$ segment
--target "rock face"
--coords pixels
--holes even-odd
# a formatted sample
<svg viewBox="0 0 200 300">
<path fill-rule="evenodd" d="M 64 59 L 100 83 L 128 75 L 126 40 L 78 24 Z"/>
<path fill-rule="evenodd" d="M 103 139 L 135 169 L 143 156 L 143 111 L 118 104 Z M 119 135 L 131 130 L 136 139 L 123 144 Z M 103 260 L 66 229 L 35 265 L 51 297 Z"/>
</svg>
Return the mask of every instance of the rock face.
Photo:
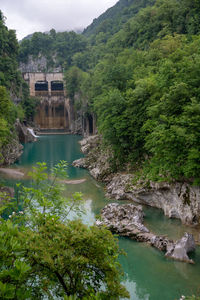
<svg viewBox="0 0 200 300">
<path fill-rule="evenodd" d="M 112 152 L 107 149 L 106 151 L 102 150 L 101 145 L 102 141 L 100 136 L 98 135 L 94 135 L 88 137 L 84 139 L 80 142 L 82 152 L 87 155 L 85 157 L 75 161 L 73 163 L 74 166 L 86 168 L 88 169 L 90 173 L 95 179 L 104 181 L 108 179 L 107 178 L 111 173 L 111 169 L 108 160 L 108 158 L 112 156 Z"/>
<path fill-rule="evenodd" d="M 37 139 L 35 135 L 32 130 L 19 122 L 19 120 L 17 120 L 15 124 L 16 135 L 18 135 L 16 137 L 11 139 L 9 143 L 4 146 L 3 147 L 1 151 L 2 159 L 0 163 L 0 166 L 5 165 L 10 165 L 16 161 L 20 157 L 23 152 L 23 146 L 19 143 L 24 143 L 36 141 Z"/>
<path fill-rule="evenodd" d="M 163 210 L 165 215 L 171 218 L 177 218 L 181 220 L 185 224 L 191 225 L 195 225 L 199 224 L 200 220 L 200 187 L 191 186 L 186 183 L 172 183 L 172 184 L 164 182 L 158 183 L 151 182 L 147 185 L 146 183 L 140 182 L 133 184 L 134 176 L 131 174 L 116 174 L 112 179 L 107 186 L 107 196 L 111 198 L 120 199 L 125 199 L 132 200 L 135 202 L 159 208 Z"/>
<path fill-rule="evenodd" d="M 19 142 L 17 139 L 12 139 L 10 142 L 10 143 L 3 147 L 2 152 L 3 161 L 1 161 L 1 165 L 9 165 L 15 162 L 21 155 L 23 151 L 23 147 Z"/>
<path fill-rule="evenodd" d="M 101 214 L 101 220 L 96 220 L 96 225 L 99 226 L 105 225 L 109 230 L 122 236 L 128 237 L 139 242 L 145 242 L 158 249 L 162 251 L 166 252 L 165 256 L 177 260 L 190 263 L 195 263 L 188 257 L 187 253 L 195 250 L 195 244 L 193 236 L 189 233 L 185 233 L 181 240 L 175 242 L 171 240 L 164 236 L 158 236 L 150 232 L 143 224 L 143 220 L 144 214 L 140 205 L 138 206 L 132 204 L 128 204 L 120 205 L 116 203 L 111 203 L 102 209 Z"/>
<path fill-rule="evenodd" d="M 40 72 L 47 71 L 47 69 L 52 72 L 62 72 L 62 68 L 60 67 L 56 67 L 49 68 L 48 66 L 48 62 L 46 57 L 41 54 L 39 54 L 36 58 L 31 55 L 28 57 L 28 61 L 25 63 L 20 62 L 20 70 L 23 72 Z M 56 56 L 54 56 L 53 58 L 52 56 L 53 63 L 56 63 Z"/>
<path fill-rule="evenodd" d="M 82 168 L 87 168 L 87 165 L 85 161 L 85 158 L 81 158 L 76 160 L 71 164 L 75 167 Z"/>
<path fill-rule="evenodd" d="M 106 196 L 110 198 L 114 198 L 118 200 L 120 200 L 129 199 L 130 195 L 129 196 L 129 191 L 127 187 L 131 187 L 132 186 L 132 182 L 134 178 L 134 176 L 130 174 L 122 174 L 118 173 L 113 176 L 111 180 L 107 185 L 107 192 Z M 134 201 L 137 202 L 139 201 Z"/>
</svg>

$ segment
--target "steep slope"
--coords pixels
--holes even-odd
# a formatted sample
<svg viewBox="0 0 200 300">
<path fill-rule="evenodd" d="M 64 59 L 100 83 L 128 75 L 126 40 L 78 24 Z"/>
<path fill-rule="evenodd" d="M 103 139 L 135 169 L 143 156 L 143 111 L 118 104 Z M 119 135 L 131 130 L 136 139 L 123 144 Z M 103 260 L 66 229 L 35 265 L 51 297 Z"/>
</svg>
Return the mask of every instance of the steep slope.
<svg viewBox="0 0 200 300">
<path fill-rule="evenodd" d="M 18 68 L 17 58 L 18 52 L 18 44 L 15 32 L 14 30 L 9 30 L 5 25 L 5 18 L 2 12 L 0 10 L 0 165 L 13 163 L 21 154 L 22 150 L 22 146 L 19 144 L 19 140 L 15 128 L 15 123 L 18 118 L 18 125 L 19 121 L 23 121 L 26 114 L 27 107 L 30 109 L 30 99 L 28 93 L 28 88 L 22 78 L 22 76 Z M 34 105 L 31 105 L 31 116 L 33 112 Z M 31 102 L 34 104 L 34 101 Z"/>
<path fill-rule="evenodd" d="M 155 2 L 155 0 L 120 0 L 114 6 L 110 8 L 105 12 L 97 18 L 93 20 L 92 24 L 91 24 L 83 31 L 83 35 L 89 37 L 92 35 L 96 35 L 101 32 L 107 34 L 107 37 L 110 36 L 118 31 L 122 26 L 129 19 L 138 13 L 140 9 L 145 7 L 149 5 L 152 6 Z"/>
</svg>

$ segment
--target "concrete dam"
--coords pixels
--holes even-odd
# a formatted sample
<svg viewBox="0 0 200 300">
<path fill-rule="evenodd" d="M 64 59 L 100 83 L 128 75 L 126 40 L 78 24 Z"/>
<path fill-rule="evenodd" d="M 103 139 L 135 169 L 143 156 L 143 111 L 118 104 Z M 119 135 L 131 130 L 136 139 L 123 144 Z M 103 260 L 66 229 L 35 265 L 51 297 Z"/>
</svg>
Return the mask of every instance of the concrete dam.
<svg viewBox="0 0 200 300">
<path fill-rule="evenodd" d="M 64 87 L 63 80 L 63 73 L 24 73 L 23 75 L 25 80 L 29 86 L 30 96 L 36 97 L 40 99 L 40 102 L 38 106 L 36 115 L 34 121 L 40 129 L 64 129 L 68 132 L 70 130 L 69 126 L 70 120 L 70 109 L 69 100 L 66 96 L 66 91 Z"/>
<path fill-rule="evenodd" d="M 24 79 L 29 86 L 29 92 L 31 97 L 36 97 L 40 100 L 34 120 L 39 129 L 43 130 L 47 129 L 62 130 L 73 133 L 79 133 L 94 134 L 96 129 L 95 122 L 95 118 L 91 115 L 84 115 L 80 112 L 77 112 L 74 108 L 74 101 L 67 96 L 67 92 L 64 83 L 63 77 L 63 73 L 56 73 L 28 72 L 23 74 Z"/>
</svg>

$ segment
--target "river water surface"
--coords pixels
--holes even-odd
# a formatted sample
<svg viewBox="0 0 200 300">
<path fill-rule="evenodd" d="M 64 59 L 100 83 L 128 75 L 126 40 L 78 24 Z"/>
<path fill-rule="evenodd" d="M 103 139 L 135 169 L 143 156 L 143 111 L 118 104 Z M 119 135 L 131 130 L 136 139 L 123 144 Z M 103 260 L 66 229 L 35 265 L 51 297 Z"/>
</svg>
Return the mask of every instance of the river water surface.
<svg viewBox="0 0 200 300">
<path fill-rule="evenodd" d="M 200 294 L 200 247 L 197 247 L 197 252 L 191 257 L 195 260 L 195 265 L 191 265 L 171 260 L 164 257 L 163 253 L 145 244 L 135 242 L 125 238 L 119 238 L 119 242 L 120 248 L 124 249 L 128 256 L 119 257 L 125 274 L 123 281 L 129 291 L 131 296 L 131 300 L 172 300 L 179 299 L 181 295 Z M 103 185 L 95 181 L 89 174 L 87 170 L 71 167 L 72 161 L 83 156 L 78 143 L 81 137 L 74 135 L 48 135 L 39 137 L 37 142 L 24 145 L 24 152 L 19 161 L 13 167 L 26 172 L 37 162 L 46 162 L 49 168 L 52 167 L 61 160 L 65 160 L 69 163 L 68 174 L 70 179 L 87 179 L 82 184 L 66 184 L 66 194 L 70 194 L 78 190 L 83 193 L 86 213 L 82 216 L 83 222 L 90 225 L 94 223 L 95 217 L 105 205 L 113 201 L 105 198 L 104 189 Z M 160 210 L 145 207 L 144 209 L 146 214 L 145 225 L 154 232 L 160 234 L 166 234 L 171 238 L 180 238 L 186 229 L 190 231 L 193 229 L 183 227 L 178 220 L 170 220 L 164 216 Z M 15 184 L 15 180 L 8 180 L 7 183 L 11 185 Z"/>
</svg>

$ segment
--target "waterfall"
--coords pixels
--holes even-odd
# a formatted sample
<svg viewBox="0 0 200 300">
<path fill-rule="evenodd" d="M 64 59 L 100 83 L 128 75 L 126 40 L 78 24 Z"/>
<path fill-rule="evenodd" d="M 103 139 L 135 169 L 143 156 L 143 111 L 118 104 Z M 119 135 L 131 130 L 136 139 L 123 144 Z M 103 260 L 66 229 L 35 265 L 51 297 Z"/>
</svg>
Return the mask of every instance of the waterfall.
<svg viewBox="0 0 200 300">
<path fill-rule="evenodd" d="M 27 129 L 31 134 L 33 136 L 36 138 L 40 136 L 35 135 L 35 134 L 32 128 L 27 128 Z"/>
</svg>

